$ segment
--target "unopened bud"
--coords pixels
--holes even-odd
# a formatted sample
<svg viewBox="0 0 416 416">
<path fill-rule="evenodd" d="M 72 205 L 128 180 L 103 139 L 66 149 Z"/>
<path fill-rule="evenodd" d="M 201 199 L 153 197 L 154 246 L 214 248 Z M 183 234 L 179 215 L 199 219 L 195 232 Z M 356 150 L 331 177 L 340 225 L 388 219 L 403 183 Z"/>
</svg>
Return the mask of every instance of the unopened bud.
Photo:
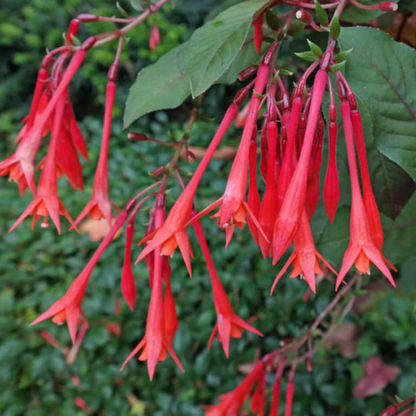
<svg viewBox="0 0 416 416">
<path fill-rule="evenodd" d="M 90 50 L 94 45 L 98 39 L 94 36 L 88 38 L 82 43 L 81 48 L 86 51 Z"/>
<path fill-rule="evenodd" d="M 97 15 L 91 14 L 81 14 L 77 16 L 77 18 L 80 22 L 85 23 L 94 22 L 98 21 L 99 17 Z"/>
<path fill-rule="evenodd" d="M 349 93 L 348 96 L 348 98 L 351 110 L 357 110 L 357 103 L 355 95 L 353 93 Z"/>
<path fill-rule="evenodd" d="M 73 42 L 72 38 L 76 36 L 78 32 L 80 25 L 80 21 L 77 19 L 72 19 L 69 26 L 66 38 L 67 42 L 71 43 Z"/>
<path fill-rule="evenodd" d="M 396 11 L 398 9 L 398 5 L 395 2 L 391 1 L 384 1 L 379 4 L 379 8 L 381 11 L 390 12 Z"/>
<path fill-rule="evenodd" d="M 332 103 L 329 107 L 329 114 L 330 122 L 335 122 L 336 124 L 337 118 L 337 110 L 335 105 L 333 104 Z"/>
<path fill-rule="evenodd" d="M 274 49 L 273 45 L 265 54 L 263 58 L 262 63 L 266 65 L 269 65 L 272 59 L 274 50 Z"/>
<path fill-rule="evenodd" d="M 195 162 L 196 158 L 196 157 L 193 152 L 192 152 L 188 150 L 187 149 L 185 156 L 186 160 L 188 163 L 192 163 Z"/>
<path fill-rule="evenodd" d="M 301 21 L 305 23 L 309 24 L 313 22 L 313 18 L 311 14 L 308 12 L 304 10 L 300 10 L 296 12 L 296 18 Z"/>
<path fill-rule="evenodd" d="M 247 97 L 249 90 L 248 88 L 243 88 L 238 91 L 234 98 L 234 103 L 237 105 L 241 105 Z"/>
<path fill-rule="evenodd" d="M 118 68 L 117 64 L 113 63 L 109 68 L 108 75 L 107 74 L 108 81 L 112 81 L 115 82 L 117 78 L 118 72 Z"/>
<path fill-rule="evenodd" d="M 134 132 L 130 132 L 129 134 L 128 132 L 128 139 L 132 141 L 146 141 L 149 139 L 146 135 L 139 133 Z"/>
<path fill-rule="evenodd" d="M 158 177 L 162 175 L 165 171 L 166 167 L 164 166 L 159 166 L 161 167 L 157 168 L 151 172 L 151 175 L 155 177 Z"/>
<path fill-rule="evenodd" d="M 249 67 L 243 70 L 239 73 L 237 77 L 239 81 L 244 81 L 252 77 L 256 72 L 256 67 L 252 66 Z"/>
</svg>

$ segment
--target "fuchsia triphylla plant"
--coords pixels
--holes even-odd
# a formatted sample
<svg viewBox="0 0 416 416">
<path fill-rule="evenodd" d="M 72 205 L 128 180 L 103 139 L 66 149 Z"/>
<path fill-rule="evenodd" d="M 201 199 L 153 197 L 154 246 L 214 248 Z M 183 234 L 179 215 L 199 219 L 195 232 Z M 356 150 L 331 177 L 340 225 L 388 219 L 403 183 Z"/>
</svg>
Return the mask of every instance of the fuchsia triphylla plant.
<svg viewBox="0 0 416 416">
<path fill-rule="evenodd" d="M 175 150 L 171 161 L 152 172 L 157 181 L 131 199 L 114 220 L 108 186 L 108 157 L 119 60 L 126 34 L 169 1 L 160 0 L 136 18 L 107 18 L 88 14 L 80 15 L 70 23 L 66 45 L 47 53 L 39 71 L 30 111 L 16 140 L 18 147 L 15 153 L 0 164 L 0 175 L 10 174 L 10 179 L 18 183 L 21 195 L 29 188 L 35 198 L 9 231 L 13 231 L 28 215 L 33 215 L 33 226 L 43 216 L 42 227 L 48 227 L 48 214 L 60 233 L 60 215 L 64 215 L 74 229 L 87 215 L 95 220 L 105 218 L 111 229 L 85 268 L 71 285 L 65 295 L 34 321 L 33 325 L 50 318 L 57 324 L 67 323 L 72 342 L 77 343 L 77 328 L 82 321 L 87 328 L 88 323 L 81 306 L 93 269 L 117 232 L 126 224 L 125 254 L 121 278 L 121 292 L 131 310 L 135 308 L 137 295 L 132 265 L 132 250 L 137 213 L 146 201 L 153 199 L 147 230 L 139 244 L 145 245 L 136 262 L 144 259 L 149 272 L 151 296 L 145 333 L 141 341 L 125 361 L 122 368 L 141 350 L 139 360 L 146 361 L 150 378 L 154 377 L 157 363 L 170 354 L 180 369 L 184 370 L 172 347 L 178 323 L 171 281 L 169 258 L 179 248 L 190 276 L 193 253 L 187 229 L 192 225 L 206 262 L 210 277 L 217 320 L 208 343 L 209 348 L 216 334 L 228 358 L 230 350 L 230 338 L 239 338 L 244 330 L 263 335 L 234 311 L 216 270 L 199 219 L 218 208 L 213 217 L 225 234 L 225 247 L 230 244 L 236 227 L 242 229 L 246 223 L 264 258 L 271 258 L 274 265 L 285 255 L 293 242 L 293 251 L 272 284 L 272 292 L 292 263 L 291 277 L 301 276 L 314 294 L 322 275 L 331 280 L 330 272 L 337 276 L 336 289 L 342 288 L 306 334 L 298 339 L 285 341 L 283 347 L 265 356 L 235 390 L 220 397 L 220 404 L 206 407 L 206 415 L 236 415 L 252 393 L 250 408 L 257 415 L 265 414 L 267 372 L 276 371 L 270 415 L 278 415 L 281 382 L 286 367 L 290 367 L 286 392 L 286 416 L 292 415 L 295 371 L 298 364 L 306 361 L 308 369 L 312 370 L 313 347 L 311 334 L 358 279 L 357 274 L 349 285 L 344 279 L 354 263 L 358 274 L 370 274 L 371 262 L 395 285 L 390 269 L 395 270 L 382 253 L 383 231 L 369 175 L 362 121 L 354 93 L 340 70 L 345 63 L 347 52 L 339 52 L 337 41 L 340 29 L 339 16 L 346 5 L 346 0 L 323 4 L 286 0 L 281 3 L 295 6 L 295 10 L 285 14 L 284 25 L 271 9 L 279 2 L 268 2 L 253 19 L 255 48 L 261 55 L 265 18 L 274 36 L 259 65 L 244 69 L 238 77 L 241 82 L 250 81 L 237 94 L 224 115 L 212 140 L 188 184 L 184 186 L 178 170 L 181 154 L 193 159 L 187 143 L 193 125 L 199 115 L 198 105 L 192 112 L 190 121 L 182 139 L 169 146 Z M 68 87 L 90 49 L 117 38 L 120 42 L 113 63 L 109 69 L 101 146 L 91 199 L 74 223 L 58 196 L 58 177 L 64 174 L 75 189 L 83 189 L 82 168 L 78 155 L 88 160 L 85 140 L 76 122 L 69 96 Z M 341 102 L 339 106 L 347 151 L 351 185 L 350 241 L 339 275 L 316 249 L 310 224 L 318 203 L 325 128 L 324 113 L 327 106 L 323 96 L 329 91 L 328 122 L 329 153 L 323 192 L 324 205 L 330 222 L 335 220 L 340 194 L 337 158 L 338 123 L 336 94 Z M 199 213 L 194 210 L 194 200 L 205 171 L 248 96 L 244 117 L 238 120 L 244 127 L 223 195 Z M 284 77 L 292 73 L 275 66 L 281 45 L 286 38 L 295 16 L 313 30 L 329 32 L 326 51 L 309 41 L 311 51 L 298 55 L 314 61 L 302 74 L 291 92 Z M 124 23 L 124 28 L 89 38 L 78 47 L 72 41 L 81 23 L 97 22 Z M 184 189 L 167 214 L 165 192 L 174 171 Z M 42 171 L 37 189 L 35 181 L 35 159 L 42 141 L 51 132 L 47 156 L 40 164 Z M 160 41 L 159 28 L 153 25 L 149 41 L 152 51 Z M 130 140 L 159 142 L 139 133 L 129 133 Z M 393 2 L 382 2 L 376 7 L 382 10 L 394 10 L 396 6 Z M 324 9 L 336 8 L 330 23 Z M 320 27 L 306 9 L 317 11 Z M 260 194 L 258 175 L 264 180 L 264 193 Z M 332 85 L 331 72 L 335 72 L 336 88 Z M 351 0 L 352 4 L 368 9 L 376 6 L 362 6 Z M 308 351 L 301 356 L 300 351 L 306 344 Z M 258 148 L 262 160 L 258 164 Z"/>
</svg>

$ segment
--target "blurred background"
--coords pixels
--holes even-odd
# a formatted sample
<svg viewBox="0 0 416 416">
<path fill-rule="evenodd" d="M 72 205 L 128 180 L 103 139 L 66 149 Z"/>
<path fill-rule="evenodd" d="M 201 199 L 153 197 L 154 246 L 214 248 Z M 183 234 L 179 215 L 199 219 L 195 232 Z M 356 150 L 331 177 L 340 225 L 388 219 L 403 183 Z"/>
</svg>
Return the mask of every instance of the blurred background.
<svg viewBox="0 0 416 416">
<path fill-rule="evenodd" d="M 0 184 L 0 414 L 4 416 L 85 415 L 203 415 L 200 405 L 213 403 L 218 395 L 236 387 L 247 367 L 258 357 L 278 348 L 282 339 L 301 335 L 334 296 L 334 285 L 326 280 L 318 288 L 318 294 L 303 302 L 306 285 L 298 279 L 282 278 L 273 297 L 269 296 L 270 286 L 279 269 L 263 261 L 247 230 L 238 232 L 227 250 L 223 249 L 224 237 L 212 220 L 204 219 L 203 223 L 218 271 L 237 313 L 245 319 L 255 318 L 254 325 L 266 335 L 263 339 L 246 332 L 240 340 L 232 339 L 230 357 L 226 359 L 218 341 L 208 351 L 207 343 L 215 321 L 209 278 L 201 254 L 195 243 L 194 279 L 189 279 L 179 254 L 172 259 L 172 284 L 180 322 L 173 347 L 187 371 L 182 375 L 170 358 L 158 365 L 153 383 L 149 382 L 145 365 L 133 359 L 121 374 L 120 365 L 143 336 L 150 292 L 144 263 L 134 267 L 139 297 L 133 314 L 122 300 L 120 314 L 114 314 L 121 297 L 120 281 L 125 239 L 119 238 L 110 245 L 94 272 L 83 304 L 91 326 L 74 363 L 68 357 L 70 343 L 67 328 L 54 325 L 49 321 L 30 329 L 28 324 L 62 295 L 87 262 L 98 244 L 95 240 L 101 229 L 88 224 L 82 234 L 64 232 L 59 238 L 54 228 L 31 230 L 28 220 L 10 235 L 7 231 L 31 200 L 28 193 L 21 199 L 15 185 L 2 178 Z M 313 372 L 308 374 L 303 366 L 297 370 L 294 414 L 320 416 L 354 415 L 375 416 L 397 397 L 404 399 L 411 397 L 416 376 L 416 252 L 414 183 L 408 179 L 404 207 L 398 215 L 382 216 L 386 233 L 385 254 L 397 267 L 397 291 L 388 286 L 378 272 L 363 278 L 364 287 L 371 280 L 371 289 L 350 293 L 357 298 L 336 336 L 325 340 L 315 357 Z M 1 0 L 0 11 L 0 152 L 2 160 L 13 152 L 13 143 L 21 119 L 27 114 L 38 69 L 46 48 L 59 46 L 70 19 L 80 13 L 92 13 L 104 16 L 117 15 L 115 1 L 109 0 Z M 160 29 L 162 43 L 151 53 L 148 46 L 150 26 L 147 22 L 136 29 L 122 55 L 110 149 L 110 198 L 120 206 L 152 181 L 148 173 L 170 158 L 169 152 L 149 143 L 127 141 L 127 131 L 122 131 L 122 114 L 128 91 L 138 71 L 190 37 L 192 31 L 233 1 L 203 0 L 196 2 L 178 0 L 174 9 L 168 7 L 153 17 Z M 70 88 L 76 114 L 89 147 L 90 163 L 84 163 L 85 193 L 75 192 L 62 179 L 60 196 L 73 218 L 81 211 L 91 195 L 93 175 L 99 152 L 107 69 L 112 62 L 116 45 L 108 44 L 92 51 Z M 348 241 L 349 191 L 347 187 L 334 225 L 329 225 L 321 203 L 312 223 L 317 247 L 331 263 L 339 266 Z M 191 134 L 190 145 L 206 148 L 222 115 L 239 86 L 216 85 L 205 96 L 201 110 L 204 120 L 198 120 Z M 157 139 L 181 138 L 193 103 L 188 100 L 181 108 L 145 115 L 127 130 L 138 131 Z M 225 156 L 212 162 L 202 182 L 198 195 L 197 208 L 201 209 L 223 192 L 230 164 Z M 398 18 L 386 13 L 375 23 L 409 44 L 416 38 L 412 2 L 402 0 Z M 378 357 L 387 365 L 399 368 L 389 385 L 382 370 L 367 381 L 367 399 L 354 397 L 354 388 L 364 376 L 363 364 L 372 357 Z M 306 41 L 302 33 L 281 51 L 285 69 L 301 68 L 304 64 L 290 53 Z M 90 24 L 80 31 L 80 39 L 109 29 L 108 24 Z M 239 129 L 233 128 L 224 146 L 235 146 L 238 142 Z M 54 348 L 40 335 L 44 329 L 60 341 Z M 144 212 L 140 218 L 143 227 L 137 227 L 136 241 L 140 240 L 147 219 Z M 341 173 L 348 183 L 348 173 L 341 157 Z M 184 164 L 183 168 L 193 172 L 196 163 Z M 131 10 L 130 1 L 119 1 L 126 10 Z M 179 193 L 174 188 L 169 204 Z"/>
</svg>

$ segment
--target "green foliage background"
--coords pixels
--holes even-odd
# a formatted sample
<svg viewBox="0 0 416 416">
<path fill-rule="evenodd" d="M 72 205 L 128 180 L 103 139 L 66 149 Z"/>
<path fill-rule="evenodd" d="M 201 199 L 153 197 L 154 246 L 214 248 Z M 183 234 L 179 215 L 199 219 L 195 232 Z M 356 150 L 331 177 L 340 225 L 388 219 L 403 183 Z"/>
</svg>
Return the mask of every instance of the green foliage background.
<svg viewBox="0 0 416 416">
<path fill-rule="evenodd" d="M 256 353 L 264 354 L 277 348 L 281 339 L 302 334 L 334 296 L 334 288 L 328 281 L 320 285 L 317 296 L 306 303 L 301 301 L 307 286 L 297 279 L 283 278 L 273 297 L 269 296 L 270 286 L 279 269 L 262 260 L 247 231 L 240 232 L 227 250 L 223 251 L 224 237 L 209 218 L 203 221 L 216 265 L 237 312 L 245 318 L 258 314 L 255 326 L 266 335 L 263 340 L 249 333 L 232 342 L 230 359 L 226 360 L 217 341 L 208 352 L 207 342 L 215 320 L 208 275 L 200 252 L 195 244 L 194 278 L 190 281 L 179 255 L 174 256 L 172 282 L 180 320 L 174 347 L 186 370 L 182 375 L 170 359 L 158 365 L 154 383 L 149 382 L 145 365 L 134 360 L 119 374 L 120 365 L 143 335 L 150 292 L 143 263 L 135 267 L 138 290 L 138 306 L 132 314 L 124 303 L 120 315 L 114 316 L 115 303 L 120 297 L 119 283 L 123 256 L 123 238 L 118 239 L 109 247 L 92 276 L 83 306 L 91 324 L 75 364 L 68 368 L 60 349 L 53 348 L 38 333 L 46 328 L 66 346 L 70 343 L 67 330 L 47 322 L 34 328 L 27 327 L 37 314 L 61 296 L 97 247 L 84 235 L 65 233 L 59 238 L 53 229 L 30 231 L 29 220 L 10 235 L 8 229 L 30 201 L 30 195 L 19 198 L 16 185 L 0 181 L 0 339 L 0 415 L 5 416 L 83 415 L 73 402 L 81 395 L 95 415 L 202 415 L 199 405 L 212 403 L 218 395 L 235 387 L 242 377 L 236 366 L 252 361 Z M 411 396 L 416 373 L 415 288 L 416 255 L 414 231 L 416 200 L 414 195 L 395 220 L 383 217 L 386 230 L 386 255 L 398 268 L 399 289 L 378 291 L 365 314 L 350 314 L 347 319 L 359 325 L 360 335 L 355 355 L 348 360 L 334 350 L 320 350 L 314 359 L 314 371 L 310 375 L 300 366 L 296 379 L 294 415 L 355 415 L 374 416 L 389 404 L 395 393 L 404 399 Z M 19 122 L 27 112 L 38 66 L 45 49 L 59 45 L 70 18 L 82 11 L 110 16 L 116 13 L 113 0 L 64 0 L 58 3 L 44 0 L 3 0 L 0 9 L 0 150 L 2 159 L 11 153 Z M 170 155 L 152 144 L 128 142 L 126 131 L 122 131 L 122 113 L 128 90 L 139 70 L 188 38 L 220 2 L 212 0 L 190 2 L 183 0 L 155 17 L 161 30 L 162 43 L 153 53 L 148 50 L 149 24 L 144 24 L 135 31 L 122 58 L 109 165 L 111 198 L 120 205 L 151 181 L 147 172 L 161 165 Z M 71 87 L 76 112 L 89 145 L 91 163 L 85 164 L 85 193 L 74 193 L 63 179 L 60 184 L 61 196 L 73 216 L 80 212 L 91 194 L 92 180 L 99 149 L 107 66 L 112 62 L 115 45 L 107 45 L 92 52 Z M 346 189 L 335 224 L 329 225 L 321 206 L 313 222 L 318 247 L 328 259 L 338 265 L 348 242 L 348 193 Z M 362 363 L 373 355 L 380 355 L 387 363 L 402 368 L 398 381 L 383 392 L 365 401 L 352 398 L 353 386 L 363 376 Z M 177 138 L 183 133 L 188 116 L 185 107 L 144 116 L 130 128 L 167 141 L 169 133 Z M 230 162 L 214 160 L 209 168 L 198 193 L 197 208 L 205 206 L 223 191 Z M 216 86 L 207 93 L 202 109 L 203 115 L 218 120 L 232 96 L 233 87 Z M 198 121 L 191 135 L 191 145 L 206 146 L 215 131 L 216 122 Z M 108 334 L 105 323 L 120 323 L 123 332 L 119 338 Z M 107 25 L 97 24 L 81 32 L 80 37 L 107 29 Z M 238 131 L 233 129 L 226 144 L 235 145 L 238 140 Z M 283 49 L 283 57 L 301 68 L 301 63 L 292 59 L 288 49 Z M 80 391 L 72 384 L 71 375 L 79 375 L 81 382 Z M 363 282 L 384 279 L 376 273 L 370 277 L 364 277 Z M 139 401 L 133 406 L 127 399 L 133 393 Z M 348 182 L 347 170 L 341 165 L 342 176 Z M 144 230 L 144 226 L 137 231 L 137 241 Z M 143 226 L 147 218 L 144 214 L 140 219 Z M 293 40 L 292 48 L 303 40 Z M 194 164 L 183 167 L 193 171 Z"/>
</svg>

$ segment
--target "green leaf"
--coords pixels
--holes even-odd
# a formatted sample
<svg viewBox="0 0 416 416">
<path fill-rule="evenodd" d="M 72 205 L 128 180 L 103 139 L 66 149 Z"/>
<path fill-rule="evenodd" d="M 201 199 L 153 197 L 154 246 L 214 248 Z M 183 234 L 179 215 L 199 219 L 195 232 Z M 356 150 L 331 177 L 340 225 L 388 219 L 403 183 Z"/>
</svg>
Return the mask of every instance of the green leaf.
<svg viewBox="0 0 416 416">
<path fill-rule="evenodd" d="M 268 8 L 265 14 L 267 24 L 269 28 L 275 31 L 277 31 L 280 27 L 280 21 L 274 12 L 269 9 Z"/>
<path fill-rule="evenodd" d="M 143 115 L 153 111 L 170 108 L 174 108 L 180 105 L 190 93 L 189 83 L 185 75 L 178 71 L 176 63 L 178 53 L 185 44 L 175 48 L 161 57 L 156 63 L 145 68 L 140 71 L 129 93 L 124 114 L 124 127 L 128 127 L 131 123 Z"/>
<path fill-rule="evenodd" d="M 347 61 L 343 61 L 336 64 L 329 66 L 329 71 L 332 72 L 336 72 L 340 70 L 345 66 L 346 62 Z"/>
<path fill-rule="evenodd" d="M 324 26 L 327 26 L 329 22 L 328 16 L 326 12 L 317 0 L 315 0 L 314 3 L 316 8 L 316 12 L 317 18 L 320 24 Z"/>
<path fill-rule="evenodd" d="M 346 66 L 345 73 L 346 78 L 354 92 L 363 102 L 369 111 L 373 127 L 373 134 L 376 146 L 381 153 L 404 169 L 412 178 L 416 180 L 416 117 L 415 109 L 416 105 L 416 51 L 401 43 L 397 43 L 388 35 L 375 29 L 358 27 L 356 28 L 344 28 L 339 39 L 342 49 L 355 49 L 350 55 Z M 372 45 L 370 49 L 367 45 Z"/>
<path fill-rule="evenodd" d="M 245 42 L 254 14 L 264 6 L 268 2 L 265 0 L 253 0 L 248 2 L 244 2 L 232 7 L 221 13 L 217 17 L 194 32 L 190 40 L 181 49 L 178 55 L 177 65 L 180 71 L 186 74 L 189 80 L 192 96 L 196 97 L 205 91 L 222 76 L 234 61 Z"/>
<path fill-rule="evenodd" d="M 354 50 L 352 49 L 348 49 L 350 50 L 340 52 L 334 56 L 334 61 L 338 63 L 346 60 L 347 56 Z"/>
<path fill-rule="evenodd" d="M 339 37 L 341 29 L 339 21 L 337 16 L 335 15 L 334 15 L 331 23 L 330 32 L 330 37 L 335 40 Z"/>
<path fill-rule="evenodd" d="M 295 55 L 304 60 L 309 62 L 313 62 L 317 60 L 318 59 L 313 52 L 309 51 L 307 51 L 303 52 L 295 53 Z"/>
<path fill-rule="evenodd" d="M 367 10 L 356 7 L 352 5 L 346 9 L 341 15 L 340 20 L 347 22 L 351 22 L 356 24 L 359 23 L 363 23 L 375 19 L 380 16 L 386 13 L 386 12 L 379 10 Z M 371 5 L 378 4 L 379 2 L 372 0 L 360 0 L 360 3 L 364 5 Z M 397 3 L 399 0 L 391 0 Z"/>
<path fill-rule="evenodd" d="M 317 58 L 321 58 L 323 56 L 323 52 L 321 48 L 317 45 L 308 39 L 307 40 L 308 44 L 311 51 Z"/>
</svg>

